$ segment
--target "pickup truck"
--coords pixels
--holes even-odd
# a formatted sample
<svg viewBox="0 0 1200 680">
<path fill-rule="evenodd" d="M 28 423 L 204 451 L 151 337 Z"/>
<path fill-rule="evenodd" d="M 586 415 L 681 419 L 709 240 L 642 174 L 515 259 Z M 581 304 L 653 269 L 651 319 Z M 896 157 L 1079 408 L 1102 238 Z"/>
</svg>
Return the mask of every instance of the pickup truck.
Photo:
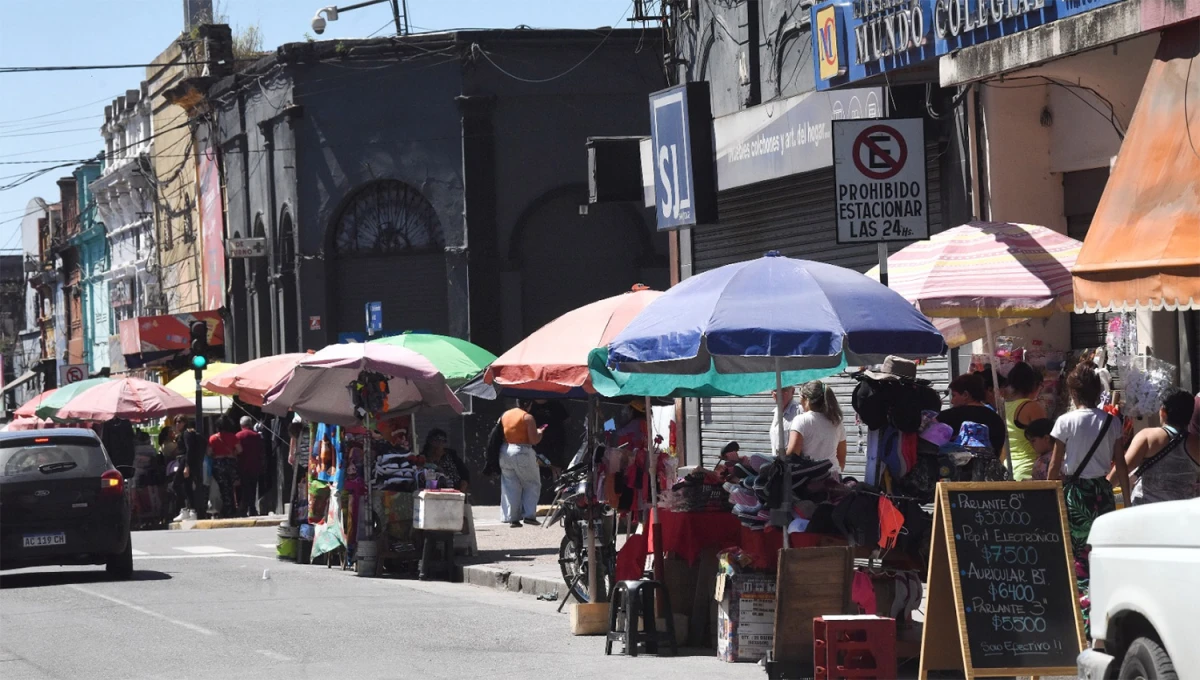
<svg viewBox="0 0 1200 680">
<path fill-rule="evenodd" d="M 1200 499 L 1143 505 L 1110 513 L 1096 519 L 1090 534 L 1090 599 L 1093 642 L 1078 657 L 1078 677 L 1087 680 L 1183 680 L 1200 678 L 1200 573 Z"/>
</svg>

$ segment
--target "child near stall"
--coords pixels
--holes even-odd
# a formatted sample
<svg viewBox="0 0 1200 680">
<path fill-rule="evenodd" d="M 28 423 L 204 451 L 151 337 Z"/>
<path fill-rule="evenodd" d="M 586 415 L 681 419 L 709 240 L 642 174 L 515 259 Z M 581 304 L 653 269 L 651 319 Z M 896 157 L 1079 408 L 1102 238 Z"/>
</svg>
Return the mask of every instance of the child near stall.
<svg viewBox="0 0 1200 680">
<path fill-rule="evenodd" d="M 1050 457 L 1053 450 L 1053 440 L 1051 436 L 1054 421 L 1048 418 L 1043 418 L 1034 421 L 1027 426 L 1024 431 L 1025 439 L 1033 449 L 1037 457 L 1033 467 L 1032 478 L 1036 480 L 1047 480 Z"/>
</svg>

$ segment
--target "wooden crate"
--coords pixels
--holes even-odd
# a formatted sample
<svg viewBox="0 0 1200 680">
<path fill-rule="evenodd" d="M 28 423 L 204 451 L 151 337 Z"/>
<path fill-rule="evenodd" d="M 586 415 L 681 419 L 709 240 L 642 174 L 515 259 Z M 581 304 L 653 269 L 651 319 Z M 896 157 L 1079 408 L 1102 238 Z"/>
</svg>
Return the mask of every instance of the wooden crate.
<svg viewBox="0 0 1200 680">
<path fill-rule="evenodd" d="M 813 657 L 813 619 L 818 616 L 856 613 L 851 611 L 851 593 L 853 558 L 851 549 L 844 547 L 814 547 L 781 550 L 777 572 L 776 587 L 776 608 L 772 657 L 775 662 L 786 664 L 811 664 Z"/>
</svg>

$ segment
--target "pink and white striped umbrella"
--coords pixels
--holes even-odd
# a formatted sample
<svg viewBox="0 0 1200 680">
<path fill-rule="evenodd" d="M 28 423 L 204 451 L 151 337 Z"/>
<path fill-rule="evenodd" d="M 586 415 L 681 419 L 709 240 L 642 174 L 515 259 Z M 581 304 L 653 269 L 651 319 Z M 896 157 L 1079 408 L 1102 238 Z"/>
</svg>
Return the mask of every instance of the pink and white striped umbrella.
<svg viewBox="0 0 1200 680">
<path fill-rule="evenodd" d="M 928 240 L 911 244 L 888 258 L 889 286 L 911 302 L 932 321 L 953 348 L 981 338 L 985 335 L 985 320 L 993 320 L 992 328 L 1001 328 L 1032 317 L 1043 317 L 1073 308 L 1072 269 L 1082 243 L 1043 226 L 992 222 L 972 222 L 937 234 Z M 878 267 L 867 274 L 878 279 Z"/>
</svg>

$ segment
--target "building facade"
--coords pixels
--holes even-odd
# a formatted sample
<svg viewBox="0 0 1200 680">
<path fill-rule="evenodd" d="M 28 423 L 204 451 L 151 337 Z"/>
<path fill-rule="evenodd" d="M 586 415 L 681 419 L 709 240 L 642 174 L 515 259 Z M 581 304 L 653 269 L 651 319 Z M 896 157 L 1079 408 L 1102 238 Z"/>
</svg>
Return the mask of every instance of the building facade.
<svg viewBox="0 0 1200 680">
<path fill-rule="evenodd" d="M 75 254 L 76 269 L 71 276 L 77 276 L 72 295 L 78 298 L 78 318 L 79 334 L 78 343 L 82 345 L 82 354 L 71 358 L 80 360 L 85 375 L 97 375 L 108 370 L 109 365 L 108 346 L 110 316 L 108 290 L 105 274 L 108 267 L 108 248 L 105 236 L 105 225 L 100 219 L 98 204 L 90 186 L 101 176 L 102 165 L 99 161 L 79 166 L 73 173 L 79 209 L 77 218 L 78 226 L 69 237 L 69 244 Z"/>
<path fill-rule="evenodd" d="M 102 176 L 91 184 L 103 222 L 107 226 L 106 265 L 100 272 L 96 286 L 99 300 L 101 291 L 108 298 L 107 312 L 95 314 L 95 343 L 99 351 L 102 338 L 105 365 L 120 373 L 126 368 L 117 332 L 120 321 L 146 315 L 152 310 L 161 293 L 156 262 L 154 223 L 156 190 L 153 181 L 153 150 L 151 109 L 148 83 L 143 83 L 140 89 L 128 91 L 105 108 L 105 123 L 101 130 L 105 140 L 105 166 Z"/>
<path fill-rule="evenodd" d="M 41 269 L 39 227 L 39 222 L 46 219 L 48 213 L 46 201 L 35 196 L 26 205 L 21 224 L 21 235 L 24 264 L 24 322 L 19 330 L 12 363 L 17 381 L 31 373 L 33 377 L 12 388 L 12 404 L 18 406 L 40 393 L 45 382 L 42 358 L 42 334 L 39 325 L 40 308 L 38 290 L 31 284 Z"/>
</svg>

